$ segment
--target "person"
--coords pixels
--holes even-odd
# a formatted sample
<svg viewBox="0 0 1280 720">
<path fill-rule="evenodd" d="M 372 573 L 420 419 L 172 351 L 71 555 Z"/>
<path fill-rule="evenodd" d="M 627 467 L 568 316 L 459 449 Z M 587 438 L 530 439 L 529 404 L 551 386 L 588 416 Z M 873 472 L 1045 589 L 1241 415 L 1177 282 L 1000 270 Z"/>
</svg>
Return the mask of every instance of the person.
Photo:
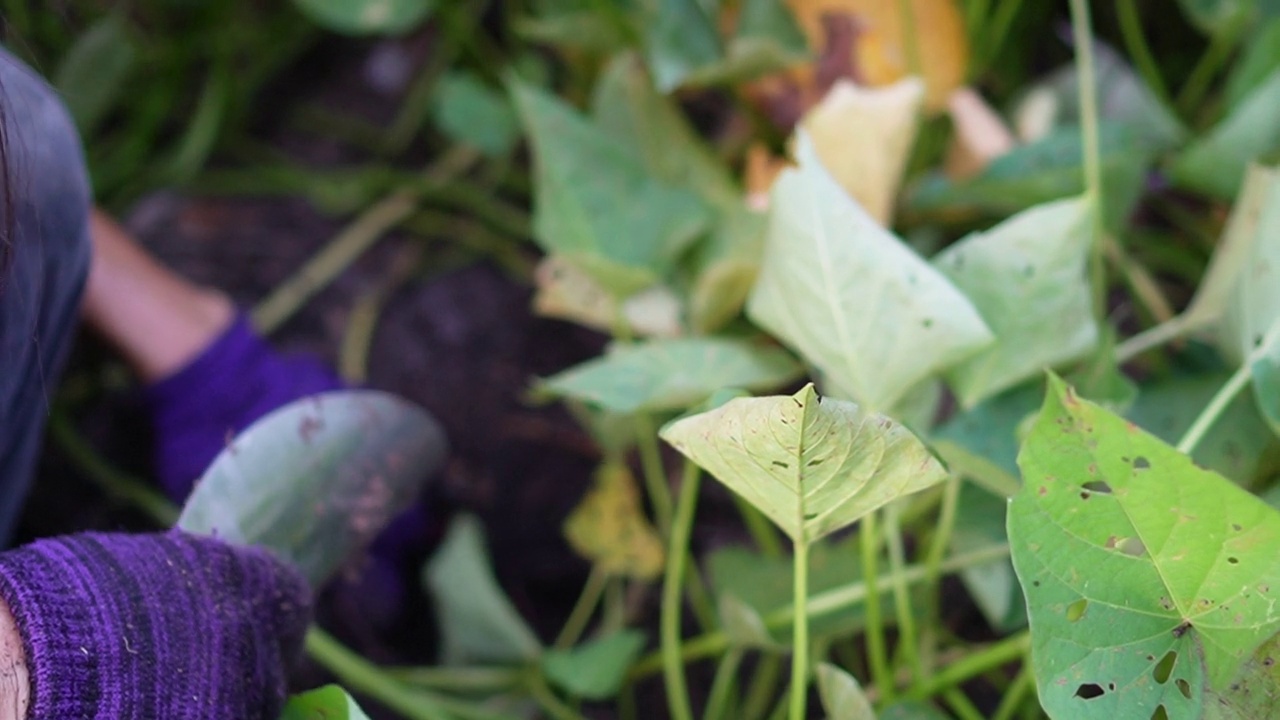
<svg viewBox="0 0 1280 720">
<path fill-rule="evenodd" d="M 188 283 L 155 262 L 106 216 L 93 210 L 80 142 L 65 108 L 44 80 L 0 47 L 0 349 L 0 542 L 10 537 L 30 481 L 55 386 L 80 315 L 116 347 L 144 384 L 157 430 L 156 466 L 163 490 L 180 501 L 229 435 L 276 407 L 303 396 L 341 386 L 341 381 L 319 362 L 276 354 L 221 292 Z M 159 533 L 87 533 L 44 539 L 0 554 L 0 720 L 277 719 L 285 699 L 289 665 L 298 657 L 311 614 L 312 590 L 296 570 L 267 552 L 173 530 Z"/>
</svg>

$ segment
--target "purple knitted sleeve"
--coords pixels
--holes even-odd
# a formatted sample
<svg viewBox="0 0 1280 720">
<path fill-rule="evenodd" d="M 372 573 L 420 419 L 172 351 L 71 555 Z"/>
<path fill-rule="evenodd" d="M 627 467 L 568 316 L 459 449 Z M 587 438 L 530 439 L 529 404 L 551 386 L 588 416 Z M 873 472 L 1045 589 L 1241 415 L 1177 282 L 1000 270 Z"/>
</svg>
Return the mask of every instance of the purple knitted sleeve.
<svg viewBox="0 0 1280 720">
<path fill-rule="evenodd" d="M 206 720 L 210 718 L 276 720 L 286 697 L 286 667 L 298 656 L 310 614 L 310 593 L 299 573 L 264 550 L 236 548 L 217 540 L 174 531 L 161 534 L 84 534 L 44 540 L 0 555 L 0 596 L 8 605 L 21 632 L 32 680 L 32 704 L 27 720 Z"/>
</svg>

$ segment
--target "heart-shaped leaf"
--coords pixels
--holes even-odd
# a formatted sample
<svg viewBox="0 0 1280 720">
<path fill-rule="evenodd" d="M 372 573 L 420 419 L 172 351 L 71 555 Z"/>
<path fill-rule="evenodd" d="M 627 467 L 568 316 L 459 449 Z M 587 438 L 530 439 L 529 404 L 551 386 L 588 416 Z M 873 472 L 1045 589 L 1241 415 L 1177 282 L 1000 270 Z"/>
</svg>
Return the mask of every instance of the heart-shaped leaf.
<svg viewBox="0 0 1280 720">
<path fill-rule="evenodd" d="M 1093 206 L 1082 198 L 1053 202 L 1031 208 L 982 233 L 974 233 L 943 251 L 933 263 L 971 300 L 995 335 L 996 342 L 946 371 L 949 382 L 966 408 L 1059 364 L 1081 358 L 1095 348 L 1100 335 L 1093 311 L 1086 267 L 1093 236 L 1090 219 Z"/>
<path fill-rule="evenodd" d="M 945 477 L 945 470 L 913 434 L 887 417 L 864 411 L 855 403 L 819 397 L 811 383 L 792 396 L 734 399 L 717 409 L 678 420 L 661 430 L 662 438 L 768 516 L 796 542 L 811 542 L 849 525 L 896 498 L 927 488 Z"/>
<path fill-rule="evenodd" d="M 625 146 L 558 99 L 537 88 L 512 79 L 510 86 L 519 113 L 533 146 L 535 198 L 534 236 L 545 251 L 561 255 L 594 277 L 607 290 L 623 299 L 658 282 L 672 267 L 676 258 L 707 228 L 711 215 L 693 193 L 653 177 L 633 148 Z"/>
<path fill-rule="evenodd" d="M 944 277 L 862 209 L 815 159 L 804 132 L 797 135 L 800 167 L 784 171 L 772 189 L 770 225 L 760 275 L 746 306 L 750 318 L 797 350 L 832 382 L 828 392 L 863 403 L 876 410 L 888 410 L 924 379 L 968 357 L 993 341 L 993 335 L 968 299 Z"/>
<path fill-rule="evenodd" d="M 574 696 L 589 700 L 604 700 L 616 696 L 622 686 L 630 667 L 646 644 L 645 633 L 631 629 L 626 629 L 571 649 L 548 651 L 542 659 L 542 668 L 548 679 Z"/>
<path fill-rule="evenodd" d="M 1056 377 L 1019 457 L 1025 485 L 1011 503 L 1008 524 L 1014 564 L 1026 596 L 1031 624 L 1035 673 L 1042 703 L 1053 717 L 1079 719 L 1153 715 L 1161 706 L 1169 719 L 1200 718 L 1206 690 L 1222 691 L 1256 649 L 1280 629 L 1280 514 L 1222 477 L 1197 467 L 1188 457 L 1106 410 L 1080 398 Z"/>
<path fill-rule="evenodd" d="M 779 348 L 743 340 L 720 338 L 683 338 L 653 340 L 640 343 L 612 345 L 603 357 L 591 360 L 544 380 L 538 389 L 555 396 L 577 399 L 616 413 L 682 410 L 704 400 L 717 390 L 728 387 L 760 391 L 775 388 L 799 377 L 803 370 L 790 354 Z"/>
<path fill-rule="evenodd" d="M 384 392 L 352 390 L 327 393 L 295 401 L 262 418 L 237 436 L 215 460 L 197 484 L 178 521 L 178 527 L 193 533 L 213 535 L 232 543 L 268 547 L 299 567 L 315 586 L 322 584 L 352 553 L 368 545 L 388 522 L 418 497 L 423 485 L 445 458 L 445 436 L 435 421 L 421 409 Z"/>
</svg>

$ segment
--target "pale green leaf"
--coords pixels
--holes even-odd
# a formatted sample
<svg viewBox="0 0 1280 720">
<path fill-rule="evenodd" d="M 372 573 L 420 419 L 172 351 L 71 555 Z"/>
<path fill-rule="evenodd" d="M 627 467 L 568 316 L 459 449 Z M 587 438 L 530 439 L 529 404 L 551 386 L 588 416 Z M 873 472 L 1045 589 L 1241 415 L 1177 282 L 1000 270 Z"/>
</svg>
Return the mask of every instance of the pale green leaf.
<svg viewBox="0 0 1280 720">
<path fill-rule="evenodd" d="M 820 698 L 829 720 L 875 720 L 876 716 L 870 702 L 856 679 L 838 666 L 823 662 L 814 667 Z"/>
<path fill-rule="evenodd" d="M 1189 458 L 1110 412 L 1081 399 L 1054 376 L 1042 410 L 1019 456 L 1025 484 L 1010 506 L 1008 527 L 1014 564 L 1027 599 L 1032 631 L 1033 665 L 1042 704 L 1052 717 L 1077 719 L 1151 716 L 1162 705 L 1169 720 L 1200 718 L 1206 689 L 1223 690 L 1254 651 L 1280 628 L 1280 514 L 1220 476 L 1197 467 Z"/>
<path fill-rule="evenodd" d="M 663 439 L 756 507 L 798 543 L 812 541 L 847 526 L 894 499 L 924 489 L 946 477 L 943 468 L 916 437 L 889 418 L 862 410 L 853 402 L 819 398 L 811 383 L 792 396 L 735 399 L 715 410 L 680 419 L 661 430 Z"/>
<path fill-rule="evenodd" d="M 340 686 L 329 685 L 292 697 L 284 709 L 281 720 L 368 720 L 368 717 L 355 701 Z"/>
<path fill-rule="evenodd" d="M 1239 365 L 1257 347 L 1268 330 L 1280 316 L 1280 168 L 1251 166 L 1243 190 L 1200 287 L 1187 313 L 1193 324 L 1205 324 L 1220 319 L 1216 334 L 1217 346 L 1228 359 Z"/>
<path fill-rule="evenodd" d="M 539 640 L 512 605 L 494 578 L 484 543 L 483 531 L 478 520 L 470 516 L 461 516 L 453 521 L 440 548 L 425 568 L 424 580 L 436 604 L 442 638 L 442 655 L 445 663 L 455 665 L 480 662 L 519 663 L 538 657 L 542 650 Z"/>
<path fill-rule="evenodd" d="M 97 22 L 82 34 L 65 54 L 52 80 L 82 136 L 90 137 L 123 96 L 124 86 L 137 65 L 137 50 L 125 17 L 118 13 L 114 13 Z"/>
<path fill-rule="evenodd" d="M 833 383 L 829 391 L 879 409 L 890 409 L 915 385 L 992 343 L 993 336 L 972 304 L 943 276 L 858 206 L 815 160 L 784 171 L 772 188 L 771 215 L 761 272 L 746 306 L 750 318 L 798 351 Z M 804 156 L 805 135 L 797 136 Z"/>
<path fill-rule="evenodd" d="M 759 391 L 775 388 L 800 377 L 803 368 L 783 349 L 748 341 L 724 338 L 655 339 L 638 343 L 612 345 L 604 356 L 588 361 L 542 381 L 537 389 L 555 396 L 580 400 L 609 411 L 620 413 L 681 410 L 697 404 L 719 389 L 733 387 Z"/>
<path fill-rule="evenodd" d="M 1280 150 L 1280 70 L 1276 70 L 1262 83 L 1249 93 L 1231 113 L 1206 134 L 1191 144 L 1176 157 L 1170 168 L 1170 175 L 1175 184 L 1225 199 L 1232 199 L 1239 193 L 1249 164 Z"/>
<path fill-rule="evenodd" d="M 294 4 L 320 26 L 336 32 L 353 35 L 396 34 L 408 32 L 424 22 L 436 6 L 436 0 L 294 0 Z"/>
<path fill-rule="evenodd" d="M 1280 68 L 1280 18 L 1274 18 L 1253 30 L 1240 58 L 1233 66 L 1224 91 L 1227 107 L 1232 110 L 1252 91 L 1260 85 L 1275 71 Z"/>
<path fill-rule="evenodd" d="M 703 334 L 713 332 L 738 316 L 758 278 L 768 224 L 766 215 L 748 208 L 739 200 L 739 207 L 722 213 L 709 238 L 696 249 L 692 257 L 695 277 L 689 296 L 689 323 L 693 331 Z"/>
<path fill-rule="evenodd" d="M 676 259 L 707 227 L 711 217 L 701 201 L 693 193 L 653 178 L 634 149 L 623 145 L 559 100 L 538 89 L 513 80 L 509 83 L 520 115 L 533 145 L 535 198 L 534 236 L 545 251 L 561 255 L 596 279 L 606 290 L 625 298 L 658 282 L 672 267 Z"/>
<path fill-rule="evenodd" d="M 1091 203 L 1079 197 L 1033 207 L 984 232 L 972 234 L 938 254 L 933 263 L 969 298 L 995 335 L 995 343 L 947 370 L 947 377 L 963 406 L 968 408 L 1049 368 L 1084 357 L 1096 347 L 1099 337 L 1086 269 L 1092 242 Z"/>
<path fill-rule="evenodd" d="M 370 544 L 388 522 L 419 497 L 423 483 L 445 459 L 446 441 L 438 423 L 418 407 L 384 392 L 347 389 L 304 398 L 273 411 L 236 436 L 205 472 L 188 499 L 177 524 L 188 532 L 211 535 L 235 544 L 266 546 L 298 567 L 317 588 L 354 553 Z"/>
<path fill-rule="evenodd" d="M 449 71 L 438 79 L 432 100 L 432 112 L 435 124 L 451 139 L 472 146 L 490 156 L 497 157 L 508 154 L 519 138 L 519 123 L 506 95 L 490 87 L 477 75 L 468 71 Z"/>
<path fill-rule="evenodd" d="M 542 667 L 547 679 L 573 696 L 589 700 L 604 700 L 616 696 L 625 681 L 628 670 L 645 646 L 646 639 L 644 633 L 631 629 L 625 629 L 571 649 L 548 651 L 542 659 Z"/>
<path fill-rule="evenodd" d="M 654 9 L 645 25 L 645 54 L 657 87 L 665 93 L 677 88 L 701 68 L 714 64 L 722 57 L 718 33 L 712 20 L 697 0 L 653 0 Z"/>
<path fill-rule="evenodd" d="M 775 651 L 779 651 L 787 647 L 773 638 L 758 611 L 731 592 L 721 592 L 718 599 L 717 608 L 722 628 L 731 643 L 741 647 L 749 647 Z"/>
</svg>

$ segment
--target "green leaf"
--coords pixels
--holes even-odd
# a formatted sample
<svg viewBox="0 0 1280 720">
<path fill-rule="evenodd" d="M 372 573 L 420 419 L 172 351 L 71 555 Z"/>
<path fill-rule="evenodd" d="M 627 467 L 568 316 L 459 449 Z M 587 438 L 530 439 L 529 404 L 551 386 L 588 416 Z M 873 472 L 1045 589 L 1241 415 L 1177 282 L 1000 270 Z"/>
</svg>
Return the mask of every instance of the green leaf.
<svg viewBox="0 0 1280 720">
<path fill-rule="evenodd" d="M 97 22 L 81 35 L 66 53 L 52 80 L 83 137 L 91 137 L 111 110 L 117 106 L 124 88 L 137 64 L 137 51 L 126 19 L 122 14 L 114 13 Z"/>
<path fill-rule="evenodd" d="M 451 139 L 474 147 L 493 158 L 503 156 L 511 151 L 519 137 L 519 123 L 506 96 L 490 87 L 474 73 L 467 71 L 451 71 L 444 74 L 437 82 L 433 100 L 434 123 Z"/>
<path fill-rule="evenodd" d="M 1250 368 L 1255 398 L 1259 409 L 1276 434 L 1280 436 L 1280 343 L 1273 341 L 1267 344 L 1268 350 L 1252 362 Z"/>
<path fill-rule="evenodd" d="M 568 650 L 549 650 L 543 657 L 542 668 L 548 680 L 573 696 L 589 700 L 605 700 L 616 696 L 624 683 L 628 670 L 644 648 L 646 641 L 644 633 L 633 629 L 625 629 Z"/>
<path fill-rule="evenodd" d="M 740 205 L 736 210 L 727 211 L 721 215 L 709 238 L 695 250 L 692 260 L 695 278 L 689 293 L 689 323 L 694 332 L 706 334 L 717 330 L 738 316 L 758 278 L 768 224 L 767 215 Z"/>
<path fill-rule="evenodd" d="M 717 609 L 722 628 L 732 643 L 738 646 L 758 648 L 778 652 L 785 650 L 787 646 L 776 640 L 770 632 L 760 612 L 755 607 L 740 599 L 733 592 L 724 592 L 719 595 Z"/>
<path fill-rule="evenodd" d="M 1012 564 L 1008 559 L 998 559 L 983 565 L 966 567 L 959 573 L 970 595 L 992 628 L 1005 632 L 1011 632 L 1026 625 L 1027 615 L 1024 597 Z M 957 506 L 956 523 L 950 549 L 954 555 L 985 548 L 1007 541 L 1006 522 L 1007 497 L 994 494 L 977 484 L 966 482 L 961 488 Z"/>
<path fill-rule="evenodd" d="M 662 438 L 760 510 L 796 542 L 810 542 L 849 525 L 892 500 L 928 487 L 945 478 L 945 470 L 914 435 L 888 418 L 862 410 L 853 402 L 819 398 L 811 383 L 792 396 L 735 399 L 717 409 L 678 420 L 661 430 Z"/>
<path fill-rule="evenodd" d="M 408 32 L 424 22 L 436 6 L 436 0 L 294 0 L 294 4 L 315 23 L 327 29 L 340 33 L 352 35 L 396 34 Z"/>
<path fill-rule="evenodd" d="M 747 341 L 723 338 L 657 339 L 639 343 L 612 345 L 603 357 L 588 361 L 542 381 L 538 390 L 560 397 L 566 397 L 590 403 L 605 410 L 619 413 L 682 410 L 699 403 L 721 388 L 734 387 L 752 390 L 769 390 L 796 379 L 803 373 L 800 365 L 784 350 Z"/>
<path fill-rule="evenodd" d="M 710 218 L 706 209 L 694 194 L 651 177 L 638 155 L 554 97 L 513 79 L 509 82 L 518 110 L 533 145 L 535 197 L 534 237 L 545 251 L 561 255 L 588 273 L 618 297 L 627 297 L 658 282 L 671 268 L 676 258 L 706 229 Z"/>
<path fill-rule="evenodd" d="M 898 701 L 887 707 L 880 713 L 879 720 L 949 720 L 950 716 L 942 712 L 933 705 L 918 701 Z"/>
<path fill-rule="evenodd" d="M 1280 716 L 1280 635 L 1273 635 L 1246 662 L 1225 691 L 1206 691 L 1204 720 L 1253 720 L 1259 718 L 1272 718 Z"/>
<path fill-rule="evenodd" d="M 1091 203 L 1080 197 L 1033 207 L 982 233 L 973 233 L 942 252 L 933 262 L 975 306 L 994 333 L 997 342 L 949 369 L 946 375 L 963 406 L 970 409 L 984 399 L 1041 373 L 1044 369 L 1081 358 L 1095 349 L 1100 335 L 1093 311 L 1086 267 L 1092 242 Z"/>
<path fill-rule="evenodd" d="M 533 3 L 535 10 L 531 16 L 517 17 L 512 27 L 524 39 L 554 45 L 561 48 L 572 49 L 601 54 L 611 54 L 625 49 L 629 43 L 628 35 L 632 32 L 633 19 L 626 3 L 600 3 L 595 0 L 544 0 Z"/>
<path fill-rule="evenodd" d="M 1244 181 L 1248 164 L 1280 150 L 1280 70 L 1276 70 L 1261 84 L 1248 94 L 1232 112 L 1205 135 L 1185 148 L 1174 160 L 1169 169 L 1171 178 L 1179 186 L 1206 193 L 1225 200 L 1236 197 Z"/>
<path fill-rule="evenodd" d="M 1244 49 L 1240 58 L 1234 65 L 1228 78 L 1224 94 L 1227 107 L 1234 110 L 1250 93 L 1260 85 L 1275 71 L 1280 69 L 1280 18 L 1275 18 L 1263 24 L 1254 30 Z"/>
<path fill-rule="evenodd" d="M 340 686 L 329 685 L 292 697 L 284 709 L 281 720 L 368 720 L 368 717 L 353 699 Z"/>
<path fill-rule="evenodd" d="M 482 525 L 472 516 L 461 516 L 454 520 L 440 548 L 425 569 L 424 580 L 436 603 L 442 640 L 442 655 L 445 663 L 455 665 L 474 663 L 519 663 L 538 657 L 542 650 L 539 640 L 515 609 L 494 578 L 484 543 Z"/>
<path fill-rule="evenodd" d="M 717 61 L 703 66 L 686 77 L 684 84 L 694 86 L 741 82 L 809 60 L 808 41 L 787 4 L 771 0 L 745 0 L 740 5 L 736 33 L 728 40 L 723 56 Z"/>
<path fill-rule="evenodd" d="M 1223 355 L 1235 364 L 1242 363 L 1257 346 L 1280 315 L 1280 287 L 1277 283 L 1280 259 L 1280 168 L 1251 166 L 1242 192 L 1204 278 L 1188 312 L 1193 322 L 1205 324 L 1219 319 L 1216 336 L 1217 344 Z"/>
<path fill-rule="evenodd" d="M 265 546 L 299 567 L 314 586 L 318 587 L 354 553 L 368 545 L 388 522 L 419 497 L 422 483 L 443 461 L 447 450 L 443 432 L 432 418 L 417 407 L 384 392 L 347 390 L 306 397 L 272 412 L 239 434 L 216 459 L 197 483 L 177 523 L 188 532 L 211 535 L 235 544 Z"/>
<path fill-rule="evenodd" d="M 1103 408 L 1078 398 L 1062 381 L 1052 376 L 1045 404 L 1019 456 L 1025 485 L 1010 505 L 1009 526 L 1013 560 L 1026 597 L 1031 622 L 1034 670 L 1042 704 L 1053 717 L 1084 719 L 1153 714 L 1161 704 L 1169 720 L 1199 717 L 1206 688 L 1222 690 L 1259 645 L 1280 629 L 1280 514 L 1220 476 L 1197 467 L 1190 459 Z"/>
<path fill-rule="evenodd" d="M 1204 33 L 1213 35 L 1236 27 L 1255 10 L 1258 0 L 1178 0 L 1183 12 L 1192 23 Z"/>
<path fill-rule="evenodd" d="M 715 25 L 697 0 L 653 0 L 654 10 L 648 19 L 644 41 L 646 57 L 657 87 L 666 93 L 680 86 L 688 77 L 704 67 L 716 63 L 721 57 L 720 41 Z"/>
<path fill-rule="evenodd" d="M 832 664 L 823 662 L 816 665 L 815 672 L 820 698 L 829 720 L 875 720 L 876 716 L 869 701 L 857 680 L 844 670 Z"/>
<path fill-rule="evenodd" d="M 804 150 L 805 134 L 799 133 L 801 167 L 784 171 L 772 188 L 770 223 L 760 275 L 747 303 L 748 317 L 794 348 L 833 384 L 829 392 L 884 410 L 891 408 L 916 384 L 987 346 L 994 338 L 974 307 L 946 278 L 875 221 L 849 197 L 812 156 Z"/>
<path fill-rule="evenodd" d="M 1077 125 L 1056 129 L 1036 142 L 1018 147 L 993 161 L 980 175 L 968 180 L 953 183 L 940 173 L 926 174 L 909 192 L 906 203 L 909 209 L 927 216 L 969 214 L 1007 216 L 1037 204 L 1080 194 L 1084 188 L 1081 133 Z M 1132 207 L 1140 196 L 1152 156 L 1150 148 L 1133 129 L 1113 122 L 1102 122 L 1100 131 L 1103 184 L 1107 192 L 1103 202 L 1104 221 L 1109 228 L 1123 227 Z"/>
</svg>

